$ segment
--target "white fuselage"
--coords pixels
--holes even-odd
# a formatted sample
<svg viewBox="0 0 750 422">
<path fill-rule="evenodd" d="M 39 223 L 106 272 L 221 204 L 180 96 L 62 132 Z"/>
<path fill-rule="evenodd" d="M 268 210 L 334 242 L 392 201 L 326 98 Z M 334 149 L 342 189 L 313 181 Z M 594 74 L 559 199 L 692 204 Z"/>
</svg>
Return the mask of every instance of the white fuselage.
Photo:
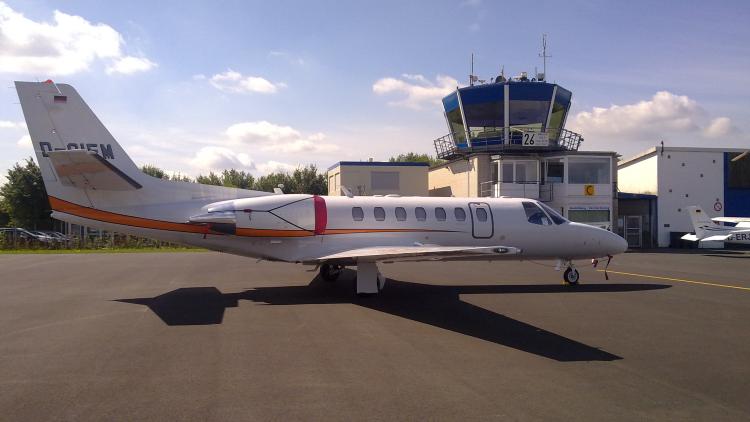
<svg viewBox="0 0 750 422">
<path fill-rule="evenodd" d="M 455 246 L 505 246 L 519 248 L 522 252 L 508 259 L 578 259 L 599 257 L 621 253 L 626 249 L 626 242 L 614 233 L 591 226 L 569 222 L 556 224 L 548 217 L 530 222 L 522 202 L 536 204 L 536 201 L 518 198 L 366 197 L 291 195 L 270 195 L 250 198 L 244 198 L 203 205 L 181 203 L 170 206 L 162 204 L 157 211 L 133 210 L 133 214 L 142 216 L 152 214 L 152 218 L 134 218 L 129 220 L 120 214 L 95 210 L 53 205 L 56 218 L 103 229 L 139 235 L 251 257 L 292 262 L 312 262 L 318 257 L 354 249 L 376 246 L 403 246 L 426 245 Z M 217 225 L 199 226 L 188 222 L 196 213 L 202 213 L 203 221 L 212 221 L 214 214 Z M 219 223 L 228 214 L 234 216 L 234 225 L 227 230 L 219 230 Z M 166 222 L 158 215 L 171 216 Z M 175 215 L 183 215 L 175 222 Z M 504 259 L 499 255 L 491 259 Z"/>
</svg>

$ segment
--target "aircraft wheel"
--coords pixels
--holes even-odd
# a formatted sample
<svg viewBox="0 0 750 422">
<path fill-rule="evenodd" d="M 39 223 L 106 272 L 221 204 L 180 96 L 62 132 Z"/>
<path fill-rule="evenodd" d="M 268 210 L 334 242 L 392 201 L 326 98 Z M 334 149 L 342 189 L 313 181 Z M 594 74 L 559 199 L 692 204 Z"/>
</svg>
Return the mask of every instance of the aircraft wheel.
<svg viewBox="0 0 750 422">
<path fill-rule="evenodd" d="M 579 272 L 574 268 L 569 267 L 565 270 L 564 275 L 563 273 L 565 283 L 569 285 L 578 285 L 579 283 Z"/>
<path fill-rule="evenodd" d="M 340 275 L 342 271 L 343 267 L 339 265 L 323 264 L 320 268 L 320 277 L 325 281 L 332 282 L 337 280 Z"/>
</svg>

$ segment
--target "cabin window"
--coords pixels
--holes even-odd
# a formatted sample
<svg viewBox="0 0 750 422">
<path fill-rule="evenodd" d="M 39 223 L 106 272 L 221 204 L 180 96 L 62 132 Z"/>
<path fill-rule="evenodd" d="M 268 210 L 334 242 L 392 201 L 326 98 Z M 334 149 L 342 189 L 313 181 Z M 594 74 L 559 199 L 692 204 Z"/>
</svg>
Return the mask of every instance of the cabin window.
<svg viewBox="0 0 750 422">
<path fill-rule="evenodd" d="M 381 221 L 385 220 L 385 212 L 384 208 L 380 207 L 375 207 L 374 210 L 374 216 L 376 221 Z"/>
<path fill-rule="evenodd" d="M 465 221 L 466 219 L 466 213 L 464 209 L 462 208 L 458 208 L 458 207 L 454 209 L 454 215 L 456 220 L 459 221 Z"/>
<path fill-rule="evenodd" d="M 446 219 L 446 213 L 445 209 L 441 207 L 437 207 L 436 209 L 435 207 L 435 215 L 437 220 L 440 221 L 445 221 Z"/>
<path fill-rule="evenodd" d="M 353 207 L 352 210 L 352 217 L 354 221 L 362 221 L 364 217 L 364 213 L 362 208 L 360 207 Z"/>
<path fill-rule="evenodd" d="M 482 222 L 486 222 L 488 218 L 488 216 L 487 211 L 483 208 L 476 208 L 476 216 L 478 221 Z"/>
<path fill-rule="evenodd" d="M 427 215 L 425 209 L 421 207 L 417 207 L 415 210 L 415 215 L 417 220 L 420 221 L 425 221 Z"/>
<path fill-rule="evenodd" d="M 525 213 L 528 220 L 531 223 L 539 225 L 550 225 L 552 224 L 549 219 L 539 206 L 534 203 L 530 202 L 522 202 Z"/>
<path fill-rule="evenodd" d="M 539 203 L 538 206 L 539 205 L 544 209 L 555 224 L 559 225 L 564 223 L 567 221 L 563 216 L 553 209 L 543 203 Z"/>
<path fill-rule="evenodd" d="M 395 210 L 395 215 L 397 220 L 400 221 L 406 221 L 407 217 L 407 215 L 406 210 L 402 207 L 397 207 Z"/>
</svg>

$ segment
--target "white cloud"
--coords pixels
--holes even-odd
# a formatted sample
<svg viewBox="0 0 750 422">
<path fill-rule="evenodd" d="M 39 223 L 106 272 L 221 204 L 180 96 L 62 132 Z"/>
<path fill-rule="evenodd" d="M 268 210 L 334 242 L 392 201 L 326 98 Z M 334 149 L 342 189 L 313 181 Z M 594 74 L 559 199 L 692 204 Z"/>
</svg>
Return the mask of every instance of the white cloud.
<svg viewBox="0 0 750 422">
<path fill-rule="evenodd" d="M 586 140 L 584 145 L 587 149 L 596 148 L 614 149 L 624 154 L 630 154 L 647 145 L 654 145 L 663 140 L 670 144 L 691 145 L 698 146 L 706 143 L 706 138 L 720 138 L 727 135 L 740 133 L 729 117 L 718 117 L 711 120 L 708 112 L 696 101 L 684 95 L 678 95 L 665 91 L 659 91 L 649 99 L 626 105 L 612 105 L 606 108 L 596 107 L 589 111 L 582 111 L 569 118 L 566 127 L 583 135 Z M 741 141 L 738 137 L 721 139 L 728 146 Z"/>
<path fill-rule="evenodd" d="M 106 68 L 106 73 L 109 74 L 117 73 L 124 74 L 129 74 L 147 71 L 157 66 L 157 64 L 144 57 L 125 56 L 114 61 L 111 65 Z"/>
<path fill-rule="evenodd" d="M 703 136 L 710 138 L 718 138 L 739 132 L 738 128 L 732 124 L 731 120 L 727 117 L 719 117 L 712 120 L 703 130 Z"/>
<path fill-rule="evenodd" d="M 271 160 L 265 163 L 257 164 L 258 171 L 262 174 L 267 174 L 277 172 L 291 172 L 300 166 L 297 166 L 285 163 Z"/>
<path fill-rule="evenodd" d="M 326 136 L 320 132 L 305 137 L 297 130 L 289 126 L 276 125 L 267 121 L 257 121 L 255 122 L 243 122 L 232 125 L 225 132 L 230 142 L 236 144 L 251 145 L 265 151 L 284 153 L 293 153 L 302 152 L 315 153 L 330 152 L 338 150 L 338 145 L 323 142 Z"/>
<path fill-rule="evenodd" d="M 26 123 L 23 121 L 19 121 L 17 122 L 0 120 L 0 129 L 19 129 L 26 128 Z"/>
<path fill-rule="evenodd" d="M 270 141 L 274 142 L 286 140 L 296 139 L 301 136 L 298 131 L 289 126 L 284 126 L 276 125 L 267 121 L 258 121 L 254 122 L 243 122 L 232 125 L 226 131 L 227 136 L 233 140 L 248 143 L 265 142 Z"/>
<path fill-rule="evenodd" d="M 93 63 L 99 60 L 116 64 L 123 60 L 132 67 L 132 58 L 123 54 L 124 41 L 122 36 L 114 29 L 108 25 L 100 23 L 93 24 L 81 16 L 70 15 L 55 9 L 52 22 L 38 22 L 27 18 L 4 3 L 0 1 L 0 72 L 43 76 L 50 75 L 68 75 L 88 70 Z M 142 58 L 151 64 L 149 69 L 156 65 L 148 59 Z"/>
<path fill-rule="evenodd" d="M 17 145 L 19 148 L 28 149 L 33 149 L 33 147 L 31 139 L 29 135 L 24 135 L 17 141 Z"/>
<path fill-rule="evenodd" d="M 254 163 L 247 153 L 238 153 L 228 148 L 213 146 L 208 146 L 200 149 L 190 161 L 190 164 L 200 169 L 206 169 L 214 171 L 220 171 L 225 169 L 252 170 L 256 168 Z"/>
<path fill-rule="evenodd" d="M 285 83 L 273 83 L 264 78 L 255 76 L 246 76 L 230 69 L 225 72 L 213 75 L 209 81 L 211 85 L 220 90 L 225 92 L 236 93 L 256 93 L 271 94 L 275 93 L 281 88 L 287 87 Z"/>
<path fill-rule="evenodd" d="M 676 131 L 681 132 L 694 131 L 698 129 L 697 121 L 703 118 L 706 113 L 695 101 L 685 96 L 679 96 L 666 91 L 659 91 L 651 99 L 628 105 L 613 105 L 608 108 L 595 107 L 590 111 L 581 112 L 574 116 L 570 124 L 571 129 L 584 135 L 597 134 L 616 136 L 637 136 L 662 133 L 666 131 Z"/>
<path fill-rule="evenodd" d="M 393 94 L 403 96 L 400 100 L 389 102 L 389 105 L 400 106 L 416 109 L 420 109 L 427 104 L 437 104 L 446 95 L 454 91 L 458 85 L 458 81 L 452 77 L 440 75 L 437 76 L 435 82 L 430 81 L 422 75 L 418 74 L 403 74 L 400 79 L 389 77 L 380 79 L 373 84 L 372 88 L 374 93 L 378 95 L 389 95 Z"/>
</svg>

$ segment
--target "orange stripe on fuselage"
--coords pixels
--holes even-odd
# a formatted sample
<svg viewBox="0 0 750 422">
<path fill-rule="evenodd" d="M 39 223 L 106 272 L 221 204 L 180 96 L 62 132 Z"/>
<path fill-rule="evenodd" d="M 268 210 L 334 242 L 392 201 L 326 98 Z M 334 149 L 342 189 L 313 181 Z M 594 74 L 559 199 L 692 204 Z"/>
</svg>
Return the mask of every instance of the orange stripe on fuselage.
<svg viewBox="0 0 750 422">
<path fill-rule="evenodd" d="M 83 206 L 49 196 L 50 205 L 53 210 L 80 217 L 107 223 L 150 229 L 203 234 L 209 233 L 214 234 L 221 234 L 214 232 L 208 232 L 207 226 L 188 223 L 181 223 L 130 216 L 91 208 Z M 236 235 L 246 237 L 307 237 L 315 235 L 313 231 L 301 230 L 286 230 L 243 228 L 236 228 Z M 369 233 L 427 232 L 448 232 L 444 230 L 402 229 L 326 229 L 320 234 L 327 235 Z"/>
</svg>

